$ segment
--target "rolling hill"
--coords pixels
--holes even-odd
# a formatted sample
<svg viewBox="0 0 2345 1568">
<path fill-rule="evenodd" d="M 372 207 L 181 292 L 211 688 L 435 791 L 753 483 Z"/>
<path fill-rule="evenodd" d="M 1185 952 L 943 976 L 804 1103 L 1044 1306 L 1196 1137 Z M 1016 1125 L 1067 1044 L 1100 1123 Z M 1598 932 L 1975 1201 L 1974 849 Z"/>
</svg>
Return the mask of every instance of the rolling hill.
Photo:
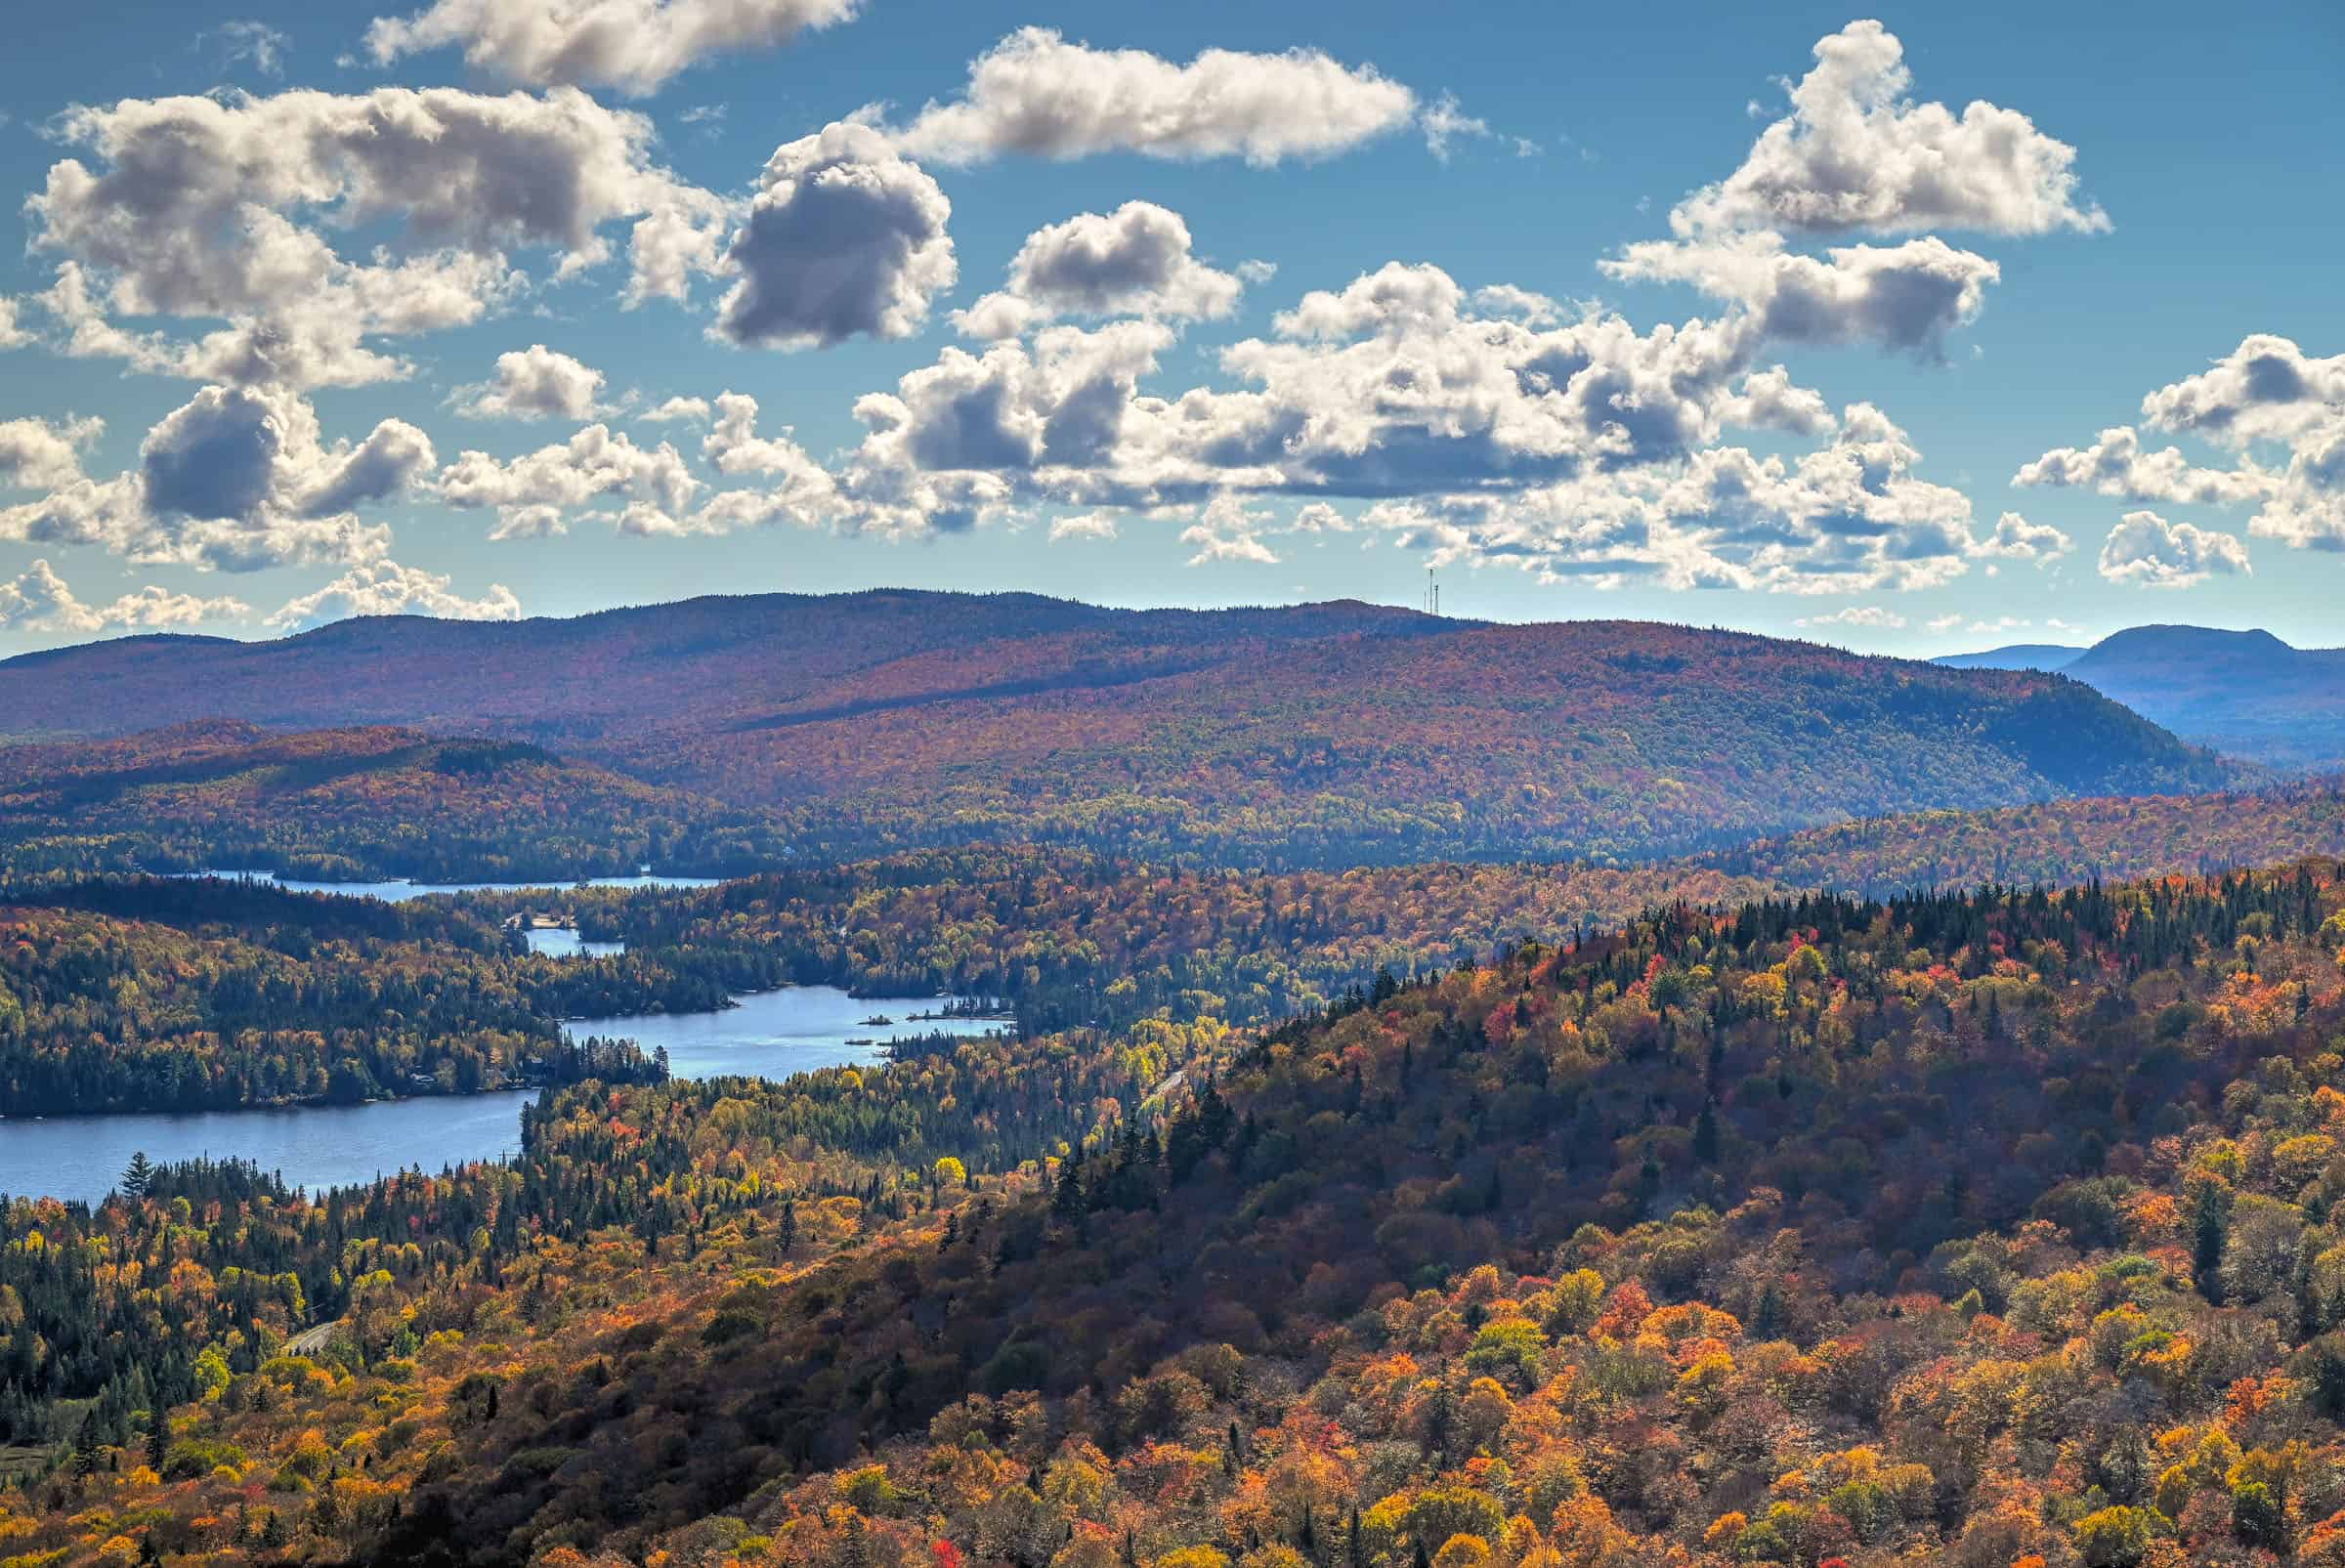
<svg viewBox="0 0 2345 1568">
<path fill-rule="evenodd" d="M 1951 656 L 1935 662 L 1950 667 L 2057 668 L 2191 741 L 2271 766 L 2300 770 L 2333 768 L 2345 762 L 2345 649 L 2301 650 L 2263 630 L 2234 631 L 2181 625 L 2149 625 L 2118 632 L 2084 651 L 2024 644 L 1980 654 Z"/>
<path fill-rule="evenodd" d="M 1666 909 L 1597 941 L 1432 970 L 1178 1058 L 981 1042 L 865 1074 L 555 1090 L 530 1112 L 520 1157 L 305 1199 L 241 1166 L 172 1166 L 99 1209 L 1 1207 L 0 1279 L 23 1303 L 18 1342 L 54 1348 L 0 1361 L 0 1415 L 55 1456 L 46 1478 L 0 1498 L 15 1561 L 66 1568 L 136 1561 L 409 1565 L 1188 1568 L 1575 1568 L 2335 1564 L 2345 1559 L 2345 1309 L 2336 1236 L 2339 868 L 2328 862 L 2203 882 L 2012 895 Z M 1048 1117 L 1072 1134 L 1062 1155 L 1004 1159 L 989 1132 Z"/>
<path fill-rule="evenodd" d="M 1857 817 L 1931 808 L 1975 809 L 2084 795 L 2196 792 L 2236 781 L 2238 773 L 2078 683 L 2037 673 L 1951 669 L 1727 632 L 1630 622 L 1484 625 L 1350 603 L 1233 612 L 1126 612 L 1025 596 L 880 593 L 715 599 L 563 620 L 466 625 L 404 617 L 350 621 L 274 643 L 142 637 L 0 663 L 0 735 L 119 734 L 204 716 L 279 729 L 384 725 L 529 743 L 653 784 L 769 814 L 802 852 L 830 855 L 997 840 L 1074 844 L 1166 861 L 1260 866 L 1538 857 L 1626 862 Z"/>
<path fill-rule="evenodd" d="M 555 878 L 632 872 L 648 863 L 666 870 L 723 872 L 772 865 L 787 852 L 768 814 L 647 784 L 519 742 L 446 740 L 389 726 L 275 734 L 243 721 L 214 719 L 110 740 L 0 746 L 0 844 L 15 870 L 256 869 L 328 880 L 408 877 L 416 880 Z"/>
<path fill-rule="evenodd" d="M 1921 888 L 1967 889 L 1986 884 L 2061 887 L 2177 874 L 2206 874 L 2302 856 L 2345 857 L 2345 781 L 2332 777 L 2201 796 L 2081 797 L 1976 812 L 1935 811 L 1843 822 L 1714 852 L 1689 863 L 1730 875 L 1769 879 L 1781 886 L 1885 897 Z"/>
<path fill-rule="evenodd" d="M 1932 661 L 1945 667 L 2060 671 L 2087 651 L 2073 646 L 2046 644 L 2014 644 L 1983 652 L 1944 656 Z"/>
</svg>

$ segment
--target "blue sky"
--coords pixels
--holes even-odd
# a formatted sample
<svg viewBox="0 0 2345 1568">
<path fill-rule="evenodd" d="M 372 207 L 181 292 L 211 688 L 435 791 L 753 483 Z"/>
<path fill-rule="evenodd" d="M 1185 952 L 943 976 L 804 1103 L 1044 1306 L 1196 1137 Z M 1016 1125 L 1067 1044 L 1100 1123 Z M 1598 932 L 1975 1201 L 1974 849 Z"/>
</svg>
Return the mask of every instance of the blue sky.
<svg viewBox="0 0 2345 1568">
<path fill-rule="evenodd" d="M 0 180 L 31 201 L 1 256 L 0 644 L 8 652 L 159 626 L 259 637 L 361 609 L 552 615 L 718 591 L 1014 587 L 1130 605 L 1418 599 L 1433 563 L 1445 612 L 1501 618 L 1658 617 L 1926 654 L 2007 641 L 2081 641 L 2150 619 L 2270 628 L 2301 644 L 2332 643 L 2345 546 L 2345 14 L 2320 3 L 2205 14 L 2162 6 L 1452 8 L 1197 3 L 1169 8 L 769 0 L 769 37 L 713 36 L 697 0 L 598 0 L 626 48 L 580 32 L 584 0 L 368 0 L 367 4 L 38 8 L 0 63 Z M 674 214 L 688 256 L 650 285 L 639 220 Z M 1787 95 L 1837 38 L 1854 86 L 1814 81 L 1806 123 Z M 381 115 L 437 127 L 410 150 L 380 134 Z M 973 60 L 1029 67 L 988 99 Z M 1011 325 L 954 319 L 999 290 Z M 1135 85 L 1073 115 L 1068 99 L 1110 79 Z M 2145 461 L 2088 448 L 2125 425 Z M 236 332 L 303 350 L 236 355 Z M 709 406 L 654 422 L 670 398 Z M 715 402 L 753 397 L 753 425 Z"/>
</svg>

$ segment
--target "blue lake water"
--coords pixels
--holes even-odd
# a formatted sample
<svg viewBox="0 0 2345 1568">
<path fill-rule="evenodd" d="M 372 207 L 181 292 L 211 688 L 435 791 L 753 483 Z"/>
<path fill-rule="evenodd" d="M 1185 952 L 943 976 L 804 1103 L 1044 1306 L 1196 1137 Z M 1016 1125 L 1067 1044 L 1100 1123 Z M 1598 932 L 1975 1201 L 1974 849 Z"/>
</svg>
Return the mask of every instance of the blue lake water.
<svg viewBox="0 0 2345 1568">
<path fill-rule="evenodd" d="M 520 1109 L 534 1096 L 528 1090 L 479 1095 L 420 1098 L 337 1107 L 313 1106 L 176 1115 L 132 1114 L 0 1122 L 0 1191 L 15 1196 L 51 1196 L 96 1203 L 112 1187 L 133 1153 L 143 1151 L 156 1162 L 178 1162 L 201 1157 L 249 1159 L 295 1184 L 317 1188 L 360 1183 L 413 1165 L 436 1172 L 446 1164 L 497 1157 L 518 1149 Z"/>
<path fill-rule="evenodd" d="M 576 929 L 536 927 L 528 929 L 524 935 L 532 952 L 539 954 L 562 957 L 616 955 L 624 952 L 624 942 L 584 941 Z"/>
<path fill-rule="evenodd" d="M 344 1107 L 304 1107 L 181 1115 L 141 1114 L 0 1121 L 0 1193 L 99 1201 L 136 1151 L 159 1163 L 202 1157 L 250 1159 L 295 1185 L 313 1188 L 358 1183 L 412 1165 L 434 1172 L 448 1165 L 499 1157 L 519 1148 L 519 1110 L 533 1096 L 527 1090 L 473 1096 L 437 1096 Z M 831 987 L 803 987 L 746 996 L 738 1006 L 717 1012 L 571 1021 L 564 1026 L 574 1037 L 635 1038 L 647 1051 L 665 1045 L 676 1077 L 747 1076 L 778 1078 L 831 1065 L 875 1063 L 884 1057 L 878 1041 L 942 1030 L 966 1037 L 1002 1026 L 966 1021 L 914 1021 L 908 1015 L 939 1008 L 951 998 L 854 998 Z M 861 1022 L 875 1014 L 896 1020 L 884 1028 Z"/>
<path fill-rule="evenodd" d="M 796 987 L 741 996 L 736 1007 L 716 1012 L 649 1015 L 566 1022 L 563 1029 L 573 1038 L 631 1038 L 648 1053 L 662 1046 L 669 1052 L 670 1071 L 680 1079 L 743 1076 L 778 1079 L 837 1064 L 864 1065 L 884 1060 L 886 1040 L 941 1032 L 962 1037 L 984 1034 L 1002 1025 L 965 1020 L 917 1020 L 911 1014 L 934 1011 L 953 998 L 857 998 L 831 987 Z M 893 1021 L 885 1026 L 865 1021 L 880 1015 Z"/>
<path fill-rule="evenodd" d="M 268 871 L 207 871 L 183 874 L 263 882 L 294 891 L 375 898 L 392 904 L 431 895 L 481 891 L 511 892 L 538 888 L 586 887 L 609 888 L 693 888 L 714 886 L 722 879 L 647 874 L 625 877 L 598 877 L 568 881 L 509 882 L 418 883 L 403 879 L 376 881 L 326 882 L 286 879 Z"/>
</svg>

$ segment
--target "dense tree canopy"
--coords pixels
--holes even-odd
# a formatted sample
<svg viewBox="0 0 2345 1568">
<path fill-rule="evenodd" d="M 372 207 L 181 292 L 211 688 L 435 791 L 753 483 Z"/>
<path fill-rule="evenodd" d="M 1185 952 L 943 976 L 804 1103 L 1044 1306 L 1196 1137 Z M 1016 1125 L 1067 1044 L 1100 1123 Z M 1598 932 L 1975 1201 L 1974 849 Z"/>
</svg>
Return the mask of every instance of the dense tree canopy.
<svg viewBox="0 0 2345 1568">
<path fill-rule="evenodd" d="M 73 1297 L 161 1313 L 183 1380 L 116 1372 L 86 1408 L 45 1404 L 54 1464 L 0 1513 L 10 1550 L 47 1560 L 603 1562 L 1380 1568 L 1650 1563 L 2172 1563 L 2345 1560 L 2345 1295 L 2334 1198 L 2345 1191 L 2345 890 L 2328 861 L 2203 881 L 1658 908 L 1615 930 L 1377 983 L 1301 1019 L 1210 1038 L 1090 1088 L 1061 1151 L 842 1136 L 859 1106 L 985 1099 L 983 1071 L 915 1086 L 946 1062 L 1084 1060 L 1072 1040 L 944 1044 L 882 1071 L 769 1084 L 576 1085 L 533 1115 L 518 1162 L 308 1203 L 225 1171 L 160 1172 L 97 1212 L 18 1205 L 1 1253 L 53 1316 Z M 14 1294 L 16 1343 L 80 1344 Z M 342 1327 L 298 1354 L 282 1336 L 330 1312 Z"/>
<path fill-rule="evenodd" d="M 115 741 L 0 747 L 0 853 L 21 871 L 263 869 L 301 879 L 518 880 L 634 873 L 647 865 L 679 873 L 738 871 L 775 864 L 787 851 L 769 815 L 645 784 L 526 744 L 499 741 L 448 741 L 385 727 L 273 736 L 249 724 L 211 722 L 178 726 Z"/>
</svg>

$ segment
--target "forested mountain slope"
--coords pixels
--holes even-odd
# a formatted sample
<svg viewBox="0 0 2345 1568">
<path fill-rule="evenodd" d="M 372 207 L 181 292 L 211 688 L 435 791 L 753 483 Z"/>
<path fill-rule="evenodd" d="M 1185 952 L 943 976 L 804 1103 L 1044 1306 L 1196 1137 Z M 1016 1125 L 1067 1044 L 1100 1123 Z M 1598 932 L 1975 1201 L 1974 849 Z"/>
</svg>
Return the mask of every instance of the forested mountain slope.
<svg viewBox="0 0 2345 1568">
<path fill-rule="evenodd" d="M 2345 1562 L 2345 1243 L 2341 1243 L 2345 906 L 2333 862 L 2260 874 L 2076 892 L 1669 909 L 1591 943 L 1389 985 L 1218 1054 L 1164 1098 L 1127 1081 L 1082 1156 L 1021 1177 L 869 1163 L 856 1082 L 579 1087 L 535 1115 L 519 1164 L 313 1204 L 193 1172 L 87 1218 L 55 1207 L 9 1209 L 0 1266 L 61 1344 L 73 1312 L 100 1308 L 179 1350 L 107 1387 L 87 1460 L 0 1506 L 11 1547 L 64 1565 L 138 1555 L 269 1562 L 1043 1565 L 1064 1568 L 1442 1568 L 1931 1562 L 1973 1568 Z M 313 1282 L 349 1325 L 324 1352 L 282 1353 Z M 167 1405 L 151 1438 L 136 1399 L 151 1386 Z M 919 1096 L 926 1061 L 883 1074 Z"/>
<path fill-rule="evenodd" d="M 2299 650 L 2263 631 L 2234 632 L 2184 626 L 2147 626 L 2121 632 L 2101 642 L 2063 670 L 2175 731 L 2233 753 L 2282 766 L 2335 766 L 2345 761 L 2345 649 Z"/>
<path fill-rule="evenodd" d="M 1342 865 L 1451 858 L 1643 858 L 1882 812 L 2219 787 L 2236 774 L 2085 687 L 2045 674 L 1954 670 L 1724 632 L 1627 622 L 1485 627 L 1351 604 L 1243 612 L 1119 612 L 1019 596 L 874 593 L 817 599 L 773 596 L 499 626 L 391 619 L 347 622 L 274 644 L 142 638 L 0 663 L 0 730 L 26 736 L 69 723 L 126 728 L 200 714 L 269 725 L 398 724 L 529 742 L 666 786 L 768 811 L 800 853 L 830 857 L 906 846 L 1013 840 L 1066 843 L 1170 861 L 1239 865 Z"/>
<path fill-rule="evenodd" d="M 2242 791 L 2192 796 L 2083 797 L 1978 812 L 1926 812 L 1848 821 L 1777 838 L 1756 840 L 1700 857 L 1695 864 L 1798 889 L 1850 891 L 1876 897 L 1906 891 L 1999 884 L 2061 887 L 2176 873 L 2207 873 L 2309 855 L 2345 856 L 2345 780 L 2329 777 Z"/>
<path fill-rule="evenodd" d="M 397 723 L 442 733 L 494 733 L 563 743 L 599 736 L 715 729 L 794 709 L 827 709 L 1012 685 L 1120 680 L 1149 668 L 1221 662 L 1291 642 L 1456 630 L 1461 623 L 1349 602 L 1270 610 L 1131 612 L 1028 595 L 875 590 L 849 594 L 719 597 L 520 622 L 458 622 L 410 616 L 352 618 L 284 639 L 257 642 L 167 635 L 126 638 L 0 660 L 0 735 L 118 734 L 202 717 L 236 717 L 277 729 Z"/>
<path fill-rule="evenodd" d="M 727 872 L 774 865 L 788 853 L 770 815 L 638 781 L 519 742 L 445 740 L 388 726 L 276 735 L 248 723 L 212 720 L 99 742 L 30 743 L 0 748 L 0 852 L 16 870 L 258 869 L 312 879 L 514 880 L 633 873 L 648 863 L 669 872 Z"/>
</svg>

